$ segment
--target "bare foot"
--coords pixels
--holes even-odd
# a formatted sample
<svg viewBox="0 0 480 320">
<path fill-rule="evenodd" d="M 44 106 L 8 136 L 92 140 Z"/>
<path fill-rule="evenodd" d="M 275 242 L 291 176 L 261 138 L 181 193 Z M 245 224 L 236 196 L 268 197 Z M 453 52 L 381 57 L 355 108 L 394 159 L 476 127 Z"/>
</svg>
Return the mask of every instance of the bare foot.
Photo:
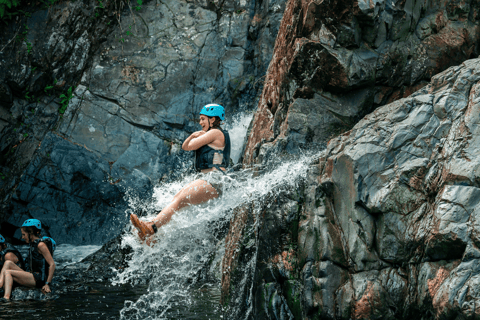
<svg viewBox="0 0 480 320">
<path fill-rule="evenodd" d="M 138 216 L 134 214 L 130 214 L 130 219 L 134 227 L 138 230 L 138 234 L 140 238 L 140 239 L 144 240 L 146 237 L 154 234 L 154 231 L 152 227 L 151 223 L 149 223 L 139 220 Z"/>
</svg>

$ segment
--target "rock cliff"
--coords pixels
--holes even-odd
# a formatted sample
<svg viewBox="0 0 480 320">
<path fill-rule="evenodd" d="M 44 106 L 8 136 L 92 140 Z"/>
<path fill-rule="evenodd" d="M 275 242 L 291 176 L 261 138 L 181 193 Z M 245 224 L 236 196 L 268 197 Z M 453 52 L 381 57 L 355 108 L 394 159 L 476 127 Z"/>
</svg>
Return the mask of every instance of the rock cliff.
<svg viewBox="0 0 480 320">
<path fill-rule="evenodd" d="M 203 104 L 214 102 L 226 105 L 229 118 L 241 110 L 252 110 L 256 105 L 285 5 L 283 0 L 266 2 L 226 1 L 154 1 L 129 7 L 126 1 L 67 1 L 44 8 L 33 7 L 24 15 L 2 27 L 1 37 L 0 100 L 1 162 L 0 195 L 2 199 L 2 234 L 12 237 L 16 226 L 29 217 L 39 218 L 45 225 L 45 231 L 61 242 L 80 244 L 103 243 L 118 233 L 125 222 L 129 199 L 137 197 L 148 199 L 155 184 L 180 176 L 190 166 L 191 154 L 182 152 L 180 144 L 187 135 L 196 130 L 197 114 Z"/>
<path fill-rule="evenodd" d="M 349 131 L 329 141 L 327 148 L 312 166 L 302 188 L 265 199 L 265 203 L 253 204 L 238 210 L 227 238 L 222 284 L 223 302 L 230 307 L 230 313 L 236 318 L 243 314 L 253 319 L 479 319 L 480 294 L 478 289 L 480 282 L 480 191 L 479 187 L 480 149 L 480 59 L 474 59 L 435 75 L 429 84 L 411 95 L 380 108 L 365 117 Z"/>
<path fill-rule="evenodd" d="M 298 153 L 299 149 L 313 148 L 323 145 L 332 137 L 351 128 L 359 119 L 379 106 L 409 95 L 426 84 L 432 76 L 452 66 L 479 55 L 480 23 L 480 6 L 478 1 L 383 1 L 324 0 L 315 1 L 291 0 L 287 5 L 275 46 L 275 50 L 249 137 L 244 159 L 244 164 L 261 163 L 271 158 L 270 154 L 279 152 Z"/>
</svg>

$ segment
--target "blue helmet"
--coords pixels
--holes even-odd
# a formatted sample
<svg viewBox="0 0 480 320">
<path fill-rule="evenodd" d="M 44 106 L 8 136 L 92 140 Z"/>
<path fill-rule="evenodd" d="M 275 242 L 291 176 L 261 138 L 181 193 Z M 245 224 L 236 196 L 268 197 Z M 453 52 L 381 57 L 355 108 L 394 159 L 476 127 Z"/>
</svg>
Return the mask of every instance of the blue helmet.
<svg viewBox="0 0 480 320">
<path fill-rule="evenodd" d="M 211 117 L 218 116 L 222 121 L 225 120 L 225 112 L 224 107 L 218 104 L 208 104 L 203 107 L 200 112 L 201 115 L 205 115 L 209 117 Z"/>
<path fill-rule="evenodd" d="M 28 219 L 23 223 L 22 227 L 27 227 L 31 226 L 35 227 L 40 230 L 41 230 L 41 222 L 39 220 L 35 219 Z"/>
<path fill-rule="evenodd" d="M 0 237 L 0 243 L 5 243 L 5 239 L 1 234 Z"/>
</svg>

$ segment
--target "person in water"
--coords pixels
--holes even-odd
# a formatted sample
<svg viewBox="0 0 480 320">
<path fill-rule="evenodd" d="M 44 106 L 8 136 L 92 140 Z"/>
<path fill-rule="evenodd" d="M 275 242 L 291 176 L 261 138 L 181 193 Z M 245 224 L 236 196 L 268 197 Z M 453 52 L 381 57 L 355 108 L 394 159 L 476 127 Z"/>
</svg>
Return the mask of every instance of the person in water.
<svg viewBox="0 0 480 320">
<path fill-rule="evenodd" d="M 55 263 L 53 259 L 53 254 L 56 245 L 52 238 L 46 237 L 41 237 L 41 222 L 36 219 L 28 219 L 23 224 L 21 228 L 22 237 L 30 246 L 28 255 L 25 261 L 26 265 L 24 271 L 14 263 L 7 260 L 2 269 L 0 275 L 0 284 L 4 286 L 4 297 L 0 300 L 5 302 L 10 300 L 11 293 L 14 282 L 26 287 L 41 288 L 43 293 L 47 293 L 51 292 L 50 286 L 55 270 Z"/>
<path fill-rule="evenodd" d="M 9 243 L 7 243 L 5 239 L 1 234 L 0 237 L 0 269 L 2 268 L 6 261 L 10 261 L 22 269 L 26 268 L 25 267 L 23 258 L 21 254 L 14 246 Z M 0 285 L 1 288 L 3 285 L 3 281 Z"/>
<path fill-rule="evenodd" d="M 223 176 L 230 160 L 230 138 L 228 132 L 224 130 L 220 127 L 221 121 L 225 120 L 225 112 L 223 106 L 216 104 L 205 105 L 201 110 L 199 122 L 202 130 L 193 133 L 183 142 L 182 149 L 188 151 L 195 151 L 195 169 L 200 172 L 200 177 L 180 190 L 174 197 L 171 203 L 164 208 L 151 222 L 140 221 L 136 214 L 131 214 L 130 219 L 132 223 L 138 230 L 139 235 L 141 239 L 154 234 L 160 227 L 169 222 L 174 213 L 187 206 L 193 205 L 197 205 L 218 197 L 222 194 L 223 186 Z"/>
</svg>

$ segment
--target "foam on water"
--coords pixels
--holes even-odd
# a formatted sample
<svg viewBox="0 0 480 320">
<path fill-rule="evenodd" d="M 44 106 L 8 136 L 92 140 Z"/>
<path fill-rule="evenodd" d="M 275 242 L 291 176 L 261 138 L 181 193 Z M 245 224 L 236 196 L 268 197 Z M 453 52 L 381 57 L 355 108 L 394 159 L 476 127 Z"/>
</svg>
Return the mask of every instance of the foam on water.
<svg viewBox="0 0 480 320">
<path fill-rule="evenodd" d="M 122 319 L 164 319 L 169 309 L 173 307 L 174 303 L 180 301 L 182 305 L 186 306 L 193 303 L 190 290 L 195 284 L 196 274 L 209 260 L 217 244 L 214 235 L 214 229 L 226 220 L 231 218 L 232 209 L 248 202 L 260 199 L 270 192 L 281 192 L 281 190 L 294 188 L 300 179 L 304 178 L 312 157 L 304 156 L 296 161 L 280 164 L 274 169 L 262 175 L 254 177 L 253 170 L 245 170 L 232 174 L 236 178 L 228 177 L 223 177 L 227 181 L 223 196 L 198 206 L 187 207 L 173 215 L 171 222 L 161 228 L 155 236 L 156 244 L 150 247 L 140 243 L 131 226 L 131 232 L 127 232 L 122 241 L 122 246 L 129 246 L 133 248 L 133 253 L 128 267 L 118 273 L 113 282 L 115 284 L 130 283 L 135 285 L 148 283 L 148 291 L 135 302 L 127 300 L 120 314 Z M 141 206 L 148 207 L 149 213 L 145 220 L 150 220 L 156 216 L 160 209 L 167 205 L 178 191 L 194 179 L 191 174 L 178 181 L 160 186 L 154 192 L 155 201 L 149 205 L 137 203 L 132 199 L 132 206 Z M 242 125 L 249 122 L 245 118 L 238 122 Z"/>
</svg>

